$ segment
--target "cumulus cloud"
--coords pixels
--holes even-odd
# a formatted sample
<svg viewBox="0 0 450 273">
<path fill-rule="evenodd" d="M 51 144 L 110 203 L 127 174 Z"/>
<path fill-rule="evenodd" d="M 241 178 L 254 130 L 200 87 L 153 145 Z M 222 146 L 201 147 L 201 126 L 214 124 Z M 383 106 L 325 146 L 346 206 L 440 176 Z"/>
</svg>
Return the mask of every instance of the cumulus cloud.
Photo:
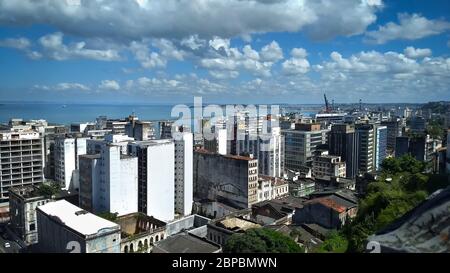
<svg viewBox="0 0 450 273">
<path fill-rule="evenodd" d="M 105 50 L 93 49 L 86 48 L 86 43 L 82 41 L 68 45 L 63 43 L 63 39 L 64 35 L 60 31 L 55 33 L 49 34 L 44 36 L 39 39 L 39 43 L 42 48 L 42 53 L 49 58 L 61 61 L 62 60 L 73 59 L 75 58 L 90 59 L 102 61 L 115 61 L 120 60 L 119 53 L 115 50 L 109 49 Z"/>
<path fill-rule="evenodd" d="M 419 14 L 413 14 L 401 13 L 397 15 L 399 23 L 390 22 L 383 26 L 379 26 L 378 30 L 374 31 L 370 31 L 366 33 L 367 41 L 379 44 L 383 44 L 392 40 L 402 39 L 405 40 L 415 40 L 434 35 L 437 35 L 450 30 L 450 23 L 443 20 L 431 20 L 424 17 Z"/>
<path fill-rule="evenodd" d="M 274 63 L 283 58 L 281 49 L 278 44 L 274 41 L 267 45 L 263 46 L 259 52 L 251 47 L 251 45 L 245 45 L 242 50 L 230 46 L 230 40 L 217 37 L 215 37 L 209 41 L 209 50 L 204 57 L 199 60 L 199 65 L 204 68 L 208 69 L 211 76 L 218 79 L 235 78 L 239 75 L 239 71 L 242 70 L 246 71 L 256 76 L 260 76 L 267 77 L 271 75 L 271 70 Z"/>
<path fill-rule="evenodd" d="M 407 57 L 415 59 L 418 58 L 428 57 L 432 55 L 432 53 L 431 49 L 425 48 L 426 49 L 415 48 L 410 46 L 410 47 L 405 48 L 404 52 Z"/>
<path fill-rule="evenodd" d="M 275 62 L 279 61 L 279 60 L 283 59 L 283 52 L 281 48 L 277 42 L 276 41 L 272 41 L 271 43 L 262 47 L 261 52 L 261 56 L 264 61 Z"/>
<path fill-rule="evenodd" d="M 161 56 L 161 55 L 156 52 L 150 52 L 150 50 L 148 46 L 144 43 L 133 41 L 129 47 L 131 51 L 134 55 L 136 60 L 140 63 L 143 68 L 163 68 L 167 65 L 167 60 Z"/>
<path fill-rule="evenodd" d="M 295 48 L 291 50 L 291 55 L 292 57 L 288 60 L 284 61 L 282 64 L 282 69 L 284 74 L 290 75 L 303 74 L 308 72 L 310 68 L 310 64 L 308 60 L 306 59 L 307 55 L 307 51 L 305 49 L 301 48 Z"/>
<path fill-rule="evenodd" d="M 145 38 L 173 38 L 184 39 L 196 35 L 209 38 L 215 35 L 226 37 L 246 37 L 253 33 L 280 32 L 284 31 L 293 32 L 304 30 L 312 37 L 318 39 L 326 39 L 341 35 L 347 36 L 363 33 L 366 27 L 376 21 L 376 13 L 382 5 L 381 1 L 369 0 L 302 1 L 294 0 L 267 1 L 263 0 L 212 0 L 208 1 L 198 0 L 159 0 L 147 1 L 141 0 L 75 1 L 47 0 L 43 1 L 25 0 L 1 0 L 0 5 L 0 24 L 20 25 L 29 24 L 48 24 L 65 33 L 85 37 L 99 37 L 130 41 Z"/>
<path fill-rule="evenodd" d="M 197 95 L 220 93 L 224 92 L 226 87 L 224 85 L 202 78 L 198 78 L 194 73 L 189 75 L 179 75 L 178 79 L 168 78 L 155 78 L 141 77 L 135 80 L 128 80 L 125 86 L 130 92 L 133 91 L 143 92 L 144 94 L 159 95 L 171 95 L 175 94 L 187 96 L 199 94 Z"/>
<path fill-rule="evenodd" d="M 0 41 L 0 47 L 6 47 L 24 50 L 30 47 L 31 43 L 27 38 L 22 37 L 20 38 L 8 38 L 1 40 Z"/>
<path fill-rule="evenodd" d="M 118 90 L 120 89 L 120 85 L 117 81 L 113 80 L 103 80 L 98 87 L 103 90 Z"/>
<path fill-rule="evenodd" d="M 79 83 L 72 83 L 62 82 L 64 83 L 59 83 L 55 85 L 33 85 L 34 89 L 42 90 L 47 91 L 51 90 L 60 91 L 72 90 L 79 91 L 89 91 L 90 89 L 89 87 L 83 84 Z"/>
</svg>

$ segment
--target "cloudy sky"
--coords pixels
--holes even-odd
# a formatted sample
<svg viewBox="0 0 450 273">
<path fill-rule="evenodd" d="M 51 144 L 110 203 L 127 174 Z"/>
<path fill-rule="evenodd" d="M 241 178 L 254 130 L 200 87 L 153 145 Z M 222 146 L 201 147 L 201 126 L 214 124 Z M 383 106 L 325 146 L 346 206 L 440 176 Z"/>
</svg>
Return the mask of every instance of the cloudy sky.
<svg viewBox="0 0 450 273">
<path fill-rule="evenodd" d="M 423 102 L 435 100 L 450 100 L 450 1 L 444 0 L 210 0 L 0 0 L 0 101 L 115 102 L 193 102 L 193 96 L 202 96 L 204 101 L 224 103 L 321 103 L 324 92 L 336 102 L 356 102 L 361 98 L 366 102 Z"/>
</svg>

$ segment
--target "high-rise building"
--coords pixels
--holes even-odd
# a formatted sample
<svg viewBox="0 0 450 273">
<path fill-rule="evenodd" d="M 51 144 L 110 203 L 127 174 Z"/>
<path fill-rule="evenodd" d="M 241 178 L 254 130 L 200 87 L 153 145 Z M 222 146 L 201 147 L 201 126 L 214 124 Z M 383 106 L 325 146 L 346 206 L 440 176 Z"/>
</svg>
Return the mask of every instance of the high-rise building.
<svg viewBox="0 0 450 273">
<path fill-rule="evenodd" d="M 227 137 L 227 129 L 219 129 L 216 127 L 214 127 L 214 137 L 213 139 L 209 139 L 205 138 L 203 141 L 205 149 L 212 152 L 217 153 L 224 155 L 228 153 L 228 147 L 227 147 L 229 143 Z"/>
<path fill-rule="evenodd" d="M 80 207 L 86 210 L 91 212 L 100 211 L 100 204 L 99 206 L 100 199 L 98 196 L 100 183 L 97 182 L 100 181 L 100 166 L 101 154 L 96 154 L 90 155 L 86 154 L 79 156 L 79 168 L 80 172 L 79 181 L 79 203 Z"/>
<path fill-rule="evenodd" d="M 401 137 L 396 137 L 395 156 L 396 157 L 400 157 L 406 154 L 408 154 L 409 150 L 409 137 L 405 136 L 399 136 Z"/>
<path fill-rule="evenodd" d="M 246 156 L 222 155 L 199 149 L 194 152 L 194 196 L 201 199 L 209 198 L 208 199 L 226 203 L 236 208 L 248 208 L 257 201 L 258 173 L 258 160 Z"/>
<path fill-rule="evenodd" d="M 284 173 L 284 143 L 284 138 L 279 127 L 273 127 L 270 133 L 260 135 L 260 138 L 258 142 L 258 152 L 256 155 L 258 160 L 259 172 L 260 174 L 275 177 L 282 177 Z"/>
<path fill-rule="evenodd" d="M 450 173 L 450 129 L 448 129 L 447 132 L 447 144 L 446 148 L 447 146 L 446 159 L 446 169 L 447 173 Z"/>
<path fill-rule="evenodd" d="M 193 133 L 181 133 L 181 136 L 179 140 L 175 140 L 175 202 L 175 212 L 182 215 L 189 215 L 192 213 L 193 199 Z"/>
<path fill-rule="evenodd" d="M 320 179 L 331 180 L 331 178 L 340 177 L 346 177 L 346 163 L 342 161 L 340 156 L 329 155 L 329 151 L 316 151 L 313 159 L 312 168 L 312 172 L 315 177 Z"/>
<path fill-rule="evenodd" d="M 295 129 L 283 130 L 282 133 L 285 138 L 285 168 L 292 170 L 301 170 L 305 166 L 312 166 L 313 154 L 316 150 L 317 146 L 327 143 L 327 137 L 329 130 L 327 129 L 320 129 L 320 124 L 296 124 Z"/>
<path fill-rule="evenodd" d="M 125 127 L 128 123 L 128 120 L 121 120 L 119 119 L 115 120 L 111 120 L 109 118 L 106 122 L 106 128 L 104 129 L 108 129 L 112 131 L 112 134 L 117 135 L 125 134 L 126 132 Z"/>
<path fill-rule="evenodd" d="M 86 154 L 86 138 L 84 138 L 68 135 L 62 135 L 55 138 L 54 143 L 54 148 L 55 172 L 55 181 L 60 183 L 61 187 L 67 190 L 72 189 L 79 189 L 79 180 L 78 169 L 79 171 L 78 156 L 81 155 Z"/>
<path fill-rule="evenodd" d="M 174 219 L 175 205 L 175 147 L 173 139 L 164 139 L 160 140 L 154 140 L 133 142 L 129 144 L 130 153 L 138 158 L 138 166 L 139 172 L 138 179 L 139 183 L 138 198 L 138 211 L 164 221 L 170 221 Z"/>
<path fill-rule="evenodd" d="M 96 198 L 93 202 L 93 212 L 107 212 L 116 213 L 122 215 L 139 211 L 138 210 L 138 158 L 128 155 L 127 150 L 128 143 L 134 139 L 121 135 L 107 135 L 104 140 L 87 140 L 87 150 L 89 155 L 99 155 L 95 166 L 91 169 L 92 173 L 80 172 L 83 176 L 88 175 L 80 179 L 84 183 L 92 181 L 92 196 Z M 82 187 L 80 194 L 85 190 Z"/>
<path fill-rule="evenodd" d="M 358 172 L 363 174 L 364 173 L 372 173 L 374 170 L 375 136 L 374 124 L 356 124 L 356 130 L 358 141 Z"/>
<path fill-rule="evenodd" d="M 329 153 L 332 155 L 336 155 L 341 157 L 346 164 L 346 176 L 349 178 L 354 178 L 358 173 L 358 139 L 355 130 L 354 125 L 344 124 L 333 124 L 330 131 L 329 140 Z"/>
<path fill-rule="evenodd" d="M 410 128 L 411 132 L 416 133 L 422 133 L 425 131 L 426 127 L 426 123 L 425 119 L 421 116 L 414 116 L 410 121 Z"/>
<path fill-rule="evenodd" d="M 18 186 L 35 185 L 43 182 L 43 163 L 44 159 L 43 150 L 43 140 L 39 133 L 35 131 L 25 130 L 27 131 L 0 131 L 0 158 L 1 164 L 0 187 L 0 203 L 8 201 L 8 193 L 9 188 Z"/>
<path fill-rule="evenodd" d="M 387 127 L 385 126 L 376 125 L 374 128 L 375 137 L 374 146 L 375 151 L 374 152 L 374 169 L 375 171 L 379 171 L 381 169 L 381 165 L 387 155 L 387 144 L 388 134 Z"/>
<path fill-rule="evenodd" d="M 398 118 L 396 118 L 396 119 L 388 121 L 384 121 L 380 124 L 387 127 L 387 148 L 389 152 L 394 153 L 395 151 L 396 142 L 396 138 L 402 136 L 402 128 L 403 130 L 402 121 Z"/>
<path fill-rule="evenodd" d="M 156 138 L 154 136 L 154 131 L 152 122 L 146 121 L 141 121 L 136 118 L 138 117 L 132 116 L 134 118 L 128 118 L 130 119 L 129 123 L 125 126 L 125 131 L 128 136 L 133 138 L 138 141 L 143 141 Z"/>
</svg>

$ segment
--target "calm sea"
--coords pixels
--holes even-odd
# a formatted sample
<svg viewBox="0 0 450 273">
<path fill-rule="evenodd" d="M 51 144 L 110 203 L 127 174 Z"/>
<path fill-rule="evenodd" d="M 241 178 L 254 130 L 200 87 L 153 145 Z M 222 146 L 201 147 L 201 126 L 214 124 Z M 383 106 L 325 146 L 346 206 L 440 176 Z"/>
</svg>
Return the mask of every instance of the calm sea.
<svg viewBox="0 0 450 273">
<path fill-rule="evenodd" d="M 179 117 L 171 117 L 171 112 L 174 105 L 165 104 L 145 105 L 117 105 L 95 104 L 69 104 L 65 105 L 61 104 L 29 103 L 0 103 L 0 123 L 6 123 L 12 118 L 21 118 L 25 120 L 34 119 L 44 119 L 51 123 L 63 124 L 67 125 L 71 123 L 95 121 L 98 116 L 106 116 L 109 118 L 123 118 L 128 116 L 133 113 L 138 116 L 140 120 L 153 120 L 176 119 Z M 300 111 L 309 116 L 315 113 L 308 111 Z"/>
<path fill-rule="evenodd" d="M 0 104 L 0 122 L 4 123 L 7 122 L 12 118 L 21 118 L 25 120 L 34 119 L 44 119 L 51 123 L 66 124 L 81 122 L 95 121 L 96 117 L 104 115 L 110 118 L 122 118 L 126 117 L 134 112 L 141 120 L 153 120 L 172 119 L 171 116 L 172 105 L 118 105 L 70 104 L 66 105 L 58 104 L 14 104 Z"/>
</svg>

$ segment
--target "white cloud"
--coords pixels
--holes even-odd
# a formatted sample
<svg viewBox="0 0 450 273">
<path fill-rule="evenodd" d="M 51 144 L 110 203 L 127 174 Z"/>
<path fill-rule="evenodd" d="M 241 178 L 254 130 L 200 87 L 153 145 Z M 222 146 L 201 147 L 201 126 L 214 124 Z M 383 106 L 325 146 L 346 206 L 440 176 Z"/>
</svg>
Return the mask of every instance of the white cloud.
<svg viewBox="0 0 450 273">
<path fill-rule="evenodd" d="M 120 85 L 117 81 L 113 80 L 104 80 L 100 82 L 99 89 L 106 90 L 118 90 L 120 89 Z"/>
<path fill-rule="evenodd" d="M 383 26 L 379 26 L 378 30 L 374 31 L 370 31 L 366 33 L 367 41 L 379 44 L 383 44 L 389 41 L 398 39 L 409 40 L 414 40 L 423 38 L 428 36 L 437 35 L 450 30 L 450 23 L 443 20 L 430 20 L 418 14 L 412 14 L 402 13 L 398 15 L 399 23 L 390 22 Z"/>
<path fill-rule="evenodd" d="M 405 47 L 404 53 L 408 58 L 412 58 L 414 59 L 419 58 L 428 57 L 432 55 L 432 51 L 431 50 L 427 48 L 423 49 L 411 47 L 407 47 L 406 49 Z"/>
<path fill-rule="evenodd" d="M 182 50 L 177 49 L 175 45 L 169 40 L 165 39 L 156 39 L 152 44 L 159 49 L 162 56 L 180 61 L 183 60 L 186 53 Z"/>
<path fill-rule="evenodd" d="M 22 50 L 24 50 L 30 47 L 31 43 L 27 38 L 22 37 L 20 38 L 8 38 L 1 40 L 0 41 L 0 47 L 7 47 L 14 48 Z"/>
<path fill-rule="evenodd" d="M 211 76 L 217 79 L 230 79 L 235 78 L 239 76 L 239 72 L 237 71 L 224 71 L 210 70 L 209 73 Z"/>
<path fill-rule="evenodd" d="M 89 87 L 83 84 L 79 83 L 70 83 L 65 82 L 61 83 L 57 83 L 59 84 L 48 86 L 50 85 L 37 85 L 37 84 L 32 87 L 35 89 L 47 91 L 51 90 L 62 91 L 70 90 L 81 91 L 89 91 L 90 89 Z"/>
<path fill-rule="evenodd" d="M 283 62 L 282 65 L 282 69 L 284 74 L 290 75 L 303 74 L 308 72 L 310 68 L 310 64 L 308 60 L 306 59 L 307 53 L 305 49 L 301 48 L 294 48 L 291 52 L 292 58 Z"/>
<path fill-rule="evenodd" d="M 78 1 L 79 5 L 70 4 L 66 1 L 56 0 L 37 1 L 31 0 L 1 0 L 0 5 L 0 24 L 48 24 L 64 33 L 86 37 L 93 37 L 110 38 L 128 42 L 144 38 L 175 38 L 182 39 L 197 34 L 201 37 L 209 38 L 215 35 L 226 37 L 248 37 L 247 34 L 273 32 L 293 32 L 305 30 L 314 38 L 325 39 L 340 35 L 348 36 L 363 33 L 368 25 L 376 21 L 376 13 L 382 5 L 382 1 L 368 0 L 301 1 L 297 0 L 281 0 L 277 1 L 257 0 L 244 1 L 240 0 L 180 0 L 126 1 L 120 0 L 98 1 Z"/>
<path fill-rule="evenodd" d="M 64 60 L 77 58 L 90 59 L 102 61 L 115 61 L 120 60 L 120 56 L 116 50 L 109 49 L 105 50 L 92 49 L 86 48 L 86 43 L 82 41 L 83 42 L 74 43 L 69 45 L 63 44 L 63 33 L 59 32 L 54 33 L 50 34 L 44 36 L 39 39 L 39 42 L 42 47 L 44 55 L 48 57 L 59 61 Z"/>
<path fill-rule="evenodd" d="M 167 60 L 155 52 L 150 52 L 148 46 L 143 43 L 133 41 L 130 46 L 130 50 L 134 55 L 135 59 L 140 63 L 142 67 L 147 68 L 163 68 L 167 65 Z"/>
<path fill-rule="evenodd" d="M 230 47 L 230 40 L 217 37 L 215 37 L 209 41 L 210 49 L 206 54 L 206 57 L 200 59 L 199 64 L 200 66 L 209 70 L 211 76 L 218 79 L 233 78 L 238 76 L 240 70 L 244 70 L 256 76 L 260 76 L 267 77 L 271 75 L 272 65 L 282 57 L 282 50 L 276 42 L 272 42 L 262 48 L 260 52 L 257 51 L 249 45 L 245 45 L 242 50 L 242 51 L 234 47 Z"/>
<path fill-rule="evenodd" d="M 192 50 L 196 50 L 200 48 L 205 46 L 206 42 L 206 40 L 202 39 L 199 38 L 197 34 L 193 35 L 191 35 L 187 38 L 182 39 L 180 43 L 183 46 L 185 46 L 191 49 Z"/>
<path fill-rule="evenodd" d="M 276 62 L 282 59 L 283 59 L 283 52 L 281 48 L 277 42 L 275 41 L 273 41 L 269 44 L 264 46 L 261 50 L 261 54 L 262 60 L 272 62 Z"/>
<path fill-rule="evenodd" d="M 60 83 L 56 85 L 54 89 L 57 90 L 79 90 L 86 91 L 90 90 L 90 88 L 83 84 L 77 83 Z"/>
</svg>

